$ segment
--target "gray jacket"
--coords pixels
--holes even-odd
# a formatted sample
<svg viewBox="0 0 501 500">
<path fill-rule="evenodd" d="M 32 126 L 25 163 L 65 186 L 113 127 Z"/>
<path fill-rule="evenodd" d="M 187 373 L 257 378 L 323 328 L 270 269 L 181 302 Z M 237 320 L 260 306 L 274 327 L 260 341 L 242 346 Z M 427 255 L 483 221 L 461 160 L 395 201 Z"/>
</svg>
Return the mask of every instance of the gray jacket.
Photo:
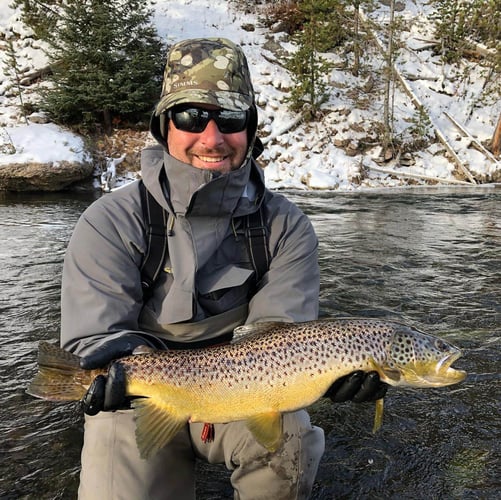
<svg viewBox="0 0 501 500">
<path fill-rule="evenodd" d="M 214 340 L 241 324 L 262 321 L 304 321 L 314 319 L 318 316 L 319 272 L 317 257 L 317 240 L 310 221 L 296 206 L 284 197 L 265 189 L 261 170 L 251 158 L 240 168 L 227 174 L 219 175 L 189 166 L 175 159 L 160 147 L 145 149 L 142 156 L 142 172 L 144 184 L 169 214 L 168 256 L 151 298 L 143 305 L 140 269 L 146 250 L 145 230 L 138 183 L 134 182 L 95 201 L 82 215 L 70 240 L 64 261 L 61 304 L 61 345 L 69 350 L 85 354 L 104 341 L 125 334 L 136 334 L 144 338 L 146 344 L 168 346 L 174 343 L 189 343 Z M 264 202 L 269 236 L 270 266 L 252 297 L 248 297 L 253 273 L 243 233 L 238 217 L 254 212 Z"/>
</svg>

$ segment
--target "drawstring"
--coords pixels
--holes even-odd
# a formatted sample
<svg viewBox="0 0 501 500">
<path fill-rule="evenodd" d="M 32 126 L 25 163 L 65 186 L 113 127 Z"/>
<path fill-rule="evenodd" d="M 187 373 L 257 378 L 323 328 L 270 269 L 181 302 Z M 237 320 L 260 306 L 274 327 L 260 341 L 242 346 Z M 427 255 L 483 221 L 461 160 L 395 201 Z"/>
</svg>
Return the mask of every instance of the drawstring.
<svg viewBox="0 0 501 500">
<path fill-rule="evenodd" d="M 235 221 L 234 217 L 232 217 L 231 222 L 231 226 L 233 234 L 234 234 L 235 240 L 236 241 L 238 242 L 239 241 L 239 237 L 237 233 L 235 225 Z"/>
<path fill-rule="evenodd" d="M 175 217 L 170 214 L 168 216 L 168 220 L 167 235 L 169 236 L 173 236 L 174 234 L 173 229 L 175 221 Z"/>
</svg>

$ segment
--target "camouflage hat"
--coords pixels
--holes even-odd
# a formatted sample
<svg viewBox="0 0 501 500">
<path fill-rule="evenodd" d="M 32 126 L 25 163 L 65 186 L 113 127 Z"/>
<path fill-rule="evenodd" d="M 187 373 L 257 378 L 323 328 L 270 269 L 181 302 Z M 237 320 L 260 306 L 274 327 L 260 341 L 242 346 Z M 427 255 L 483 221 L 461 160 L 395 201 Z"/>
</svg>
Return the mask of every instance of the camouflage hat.
<svg viewBox="0 0 501 500">
<path fill-rule="evenodd" d="M 198 103 L 211 104 L 223 108 L 233 110 L 246 110 L 254 104 L 254 92 L 251 81 L 250 74 L 246 58 L 241 48 L 225 38 L 206 38 L 186 40 L 173 45 L 168 54 L 164 75 L 163 86 L 160 100 L 155 109 L 155 115 L 159 115 L 175 105 L 186 103 Z"/>
</svg>

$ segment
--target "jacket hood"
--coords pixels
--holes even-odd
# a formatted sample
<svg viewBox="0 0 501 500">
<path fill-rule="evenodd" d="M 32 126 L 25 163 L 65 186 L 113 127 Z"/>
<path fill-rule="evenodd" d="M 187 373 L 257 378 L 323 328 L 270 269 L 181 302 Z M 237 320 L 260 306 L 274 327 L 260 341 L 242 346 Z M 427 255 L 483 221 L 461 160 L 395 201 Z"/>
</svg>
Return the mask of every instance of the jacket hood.
<svg viewBox="0 0 501 500">
<path fill-rule="evenodd" d="M 249 110 L 251 116 L 247 127 L 248 151 L 244 164 L 252 156 L 257 157 L 263 150 L 261 142 L 256 137 L 258 121 L 254 90 L 247 60 L 242 48 L 225 38 L 216 37 L 183 40 L 173 45 L 167 55 L 161 95 L 150 120 L 150 132 L 160 145 L 167 149 L 167 111 L 178 104 L 209 104 L 224 109 L 235 110 Z"/>
</svg>

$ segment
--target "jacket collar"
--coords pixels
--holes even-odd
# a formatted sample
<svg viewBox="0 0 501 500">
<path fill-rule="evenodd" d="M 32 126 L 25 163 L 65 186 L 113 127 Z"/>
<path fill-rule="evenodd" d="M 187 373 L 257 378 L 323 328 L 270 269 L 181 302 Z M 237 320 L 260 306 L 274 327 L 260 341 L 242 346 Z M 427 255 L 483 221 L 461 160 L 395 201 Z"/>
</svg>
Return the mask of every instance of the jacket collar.
<svg viewBox="0 0 501 500">
<path fill-rule="evenodd" d="M 162 206 L 177 215 L 190 216 L 203 216 L 222 217 L 230 215 L 243 215 L 254 211 L 261 200 L 264 190 L 264 181 L 262 171 L 251 157 L 242 167 L 225 174 L 220 174 L 197 168 L 176 159 L 159 147 L 152 147 L 144 150 L 142 154 L 142 170 L 143 180 L 148 189 Z"/>
<path fill-rule="evenodd" d="M 250 167 L 249 161 L 241 167 L 226 174 L 221 174 L 197 168 L 179 161 L 164 152 L 164 166 L 166 173 L 167 191 L 172 208 L 176 214 L 195 216 L 199 215 L 208 216 L 224 216 L 233 213 L 249 179 Z"/>
</svg>

